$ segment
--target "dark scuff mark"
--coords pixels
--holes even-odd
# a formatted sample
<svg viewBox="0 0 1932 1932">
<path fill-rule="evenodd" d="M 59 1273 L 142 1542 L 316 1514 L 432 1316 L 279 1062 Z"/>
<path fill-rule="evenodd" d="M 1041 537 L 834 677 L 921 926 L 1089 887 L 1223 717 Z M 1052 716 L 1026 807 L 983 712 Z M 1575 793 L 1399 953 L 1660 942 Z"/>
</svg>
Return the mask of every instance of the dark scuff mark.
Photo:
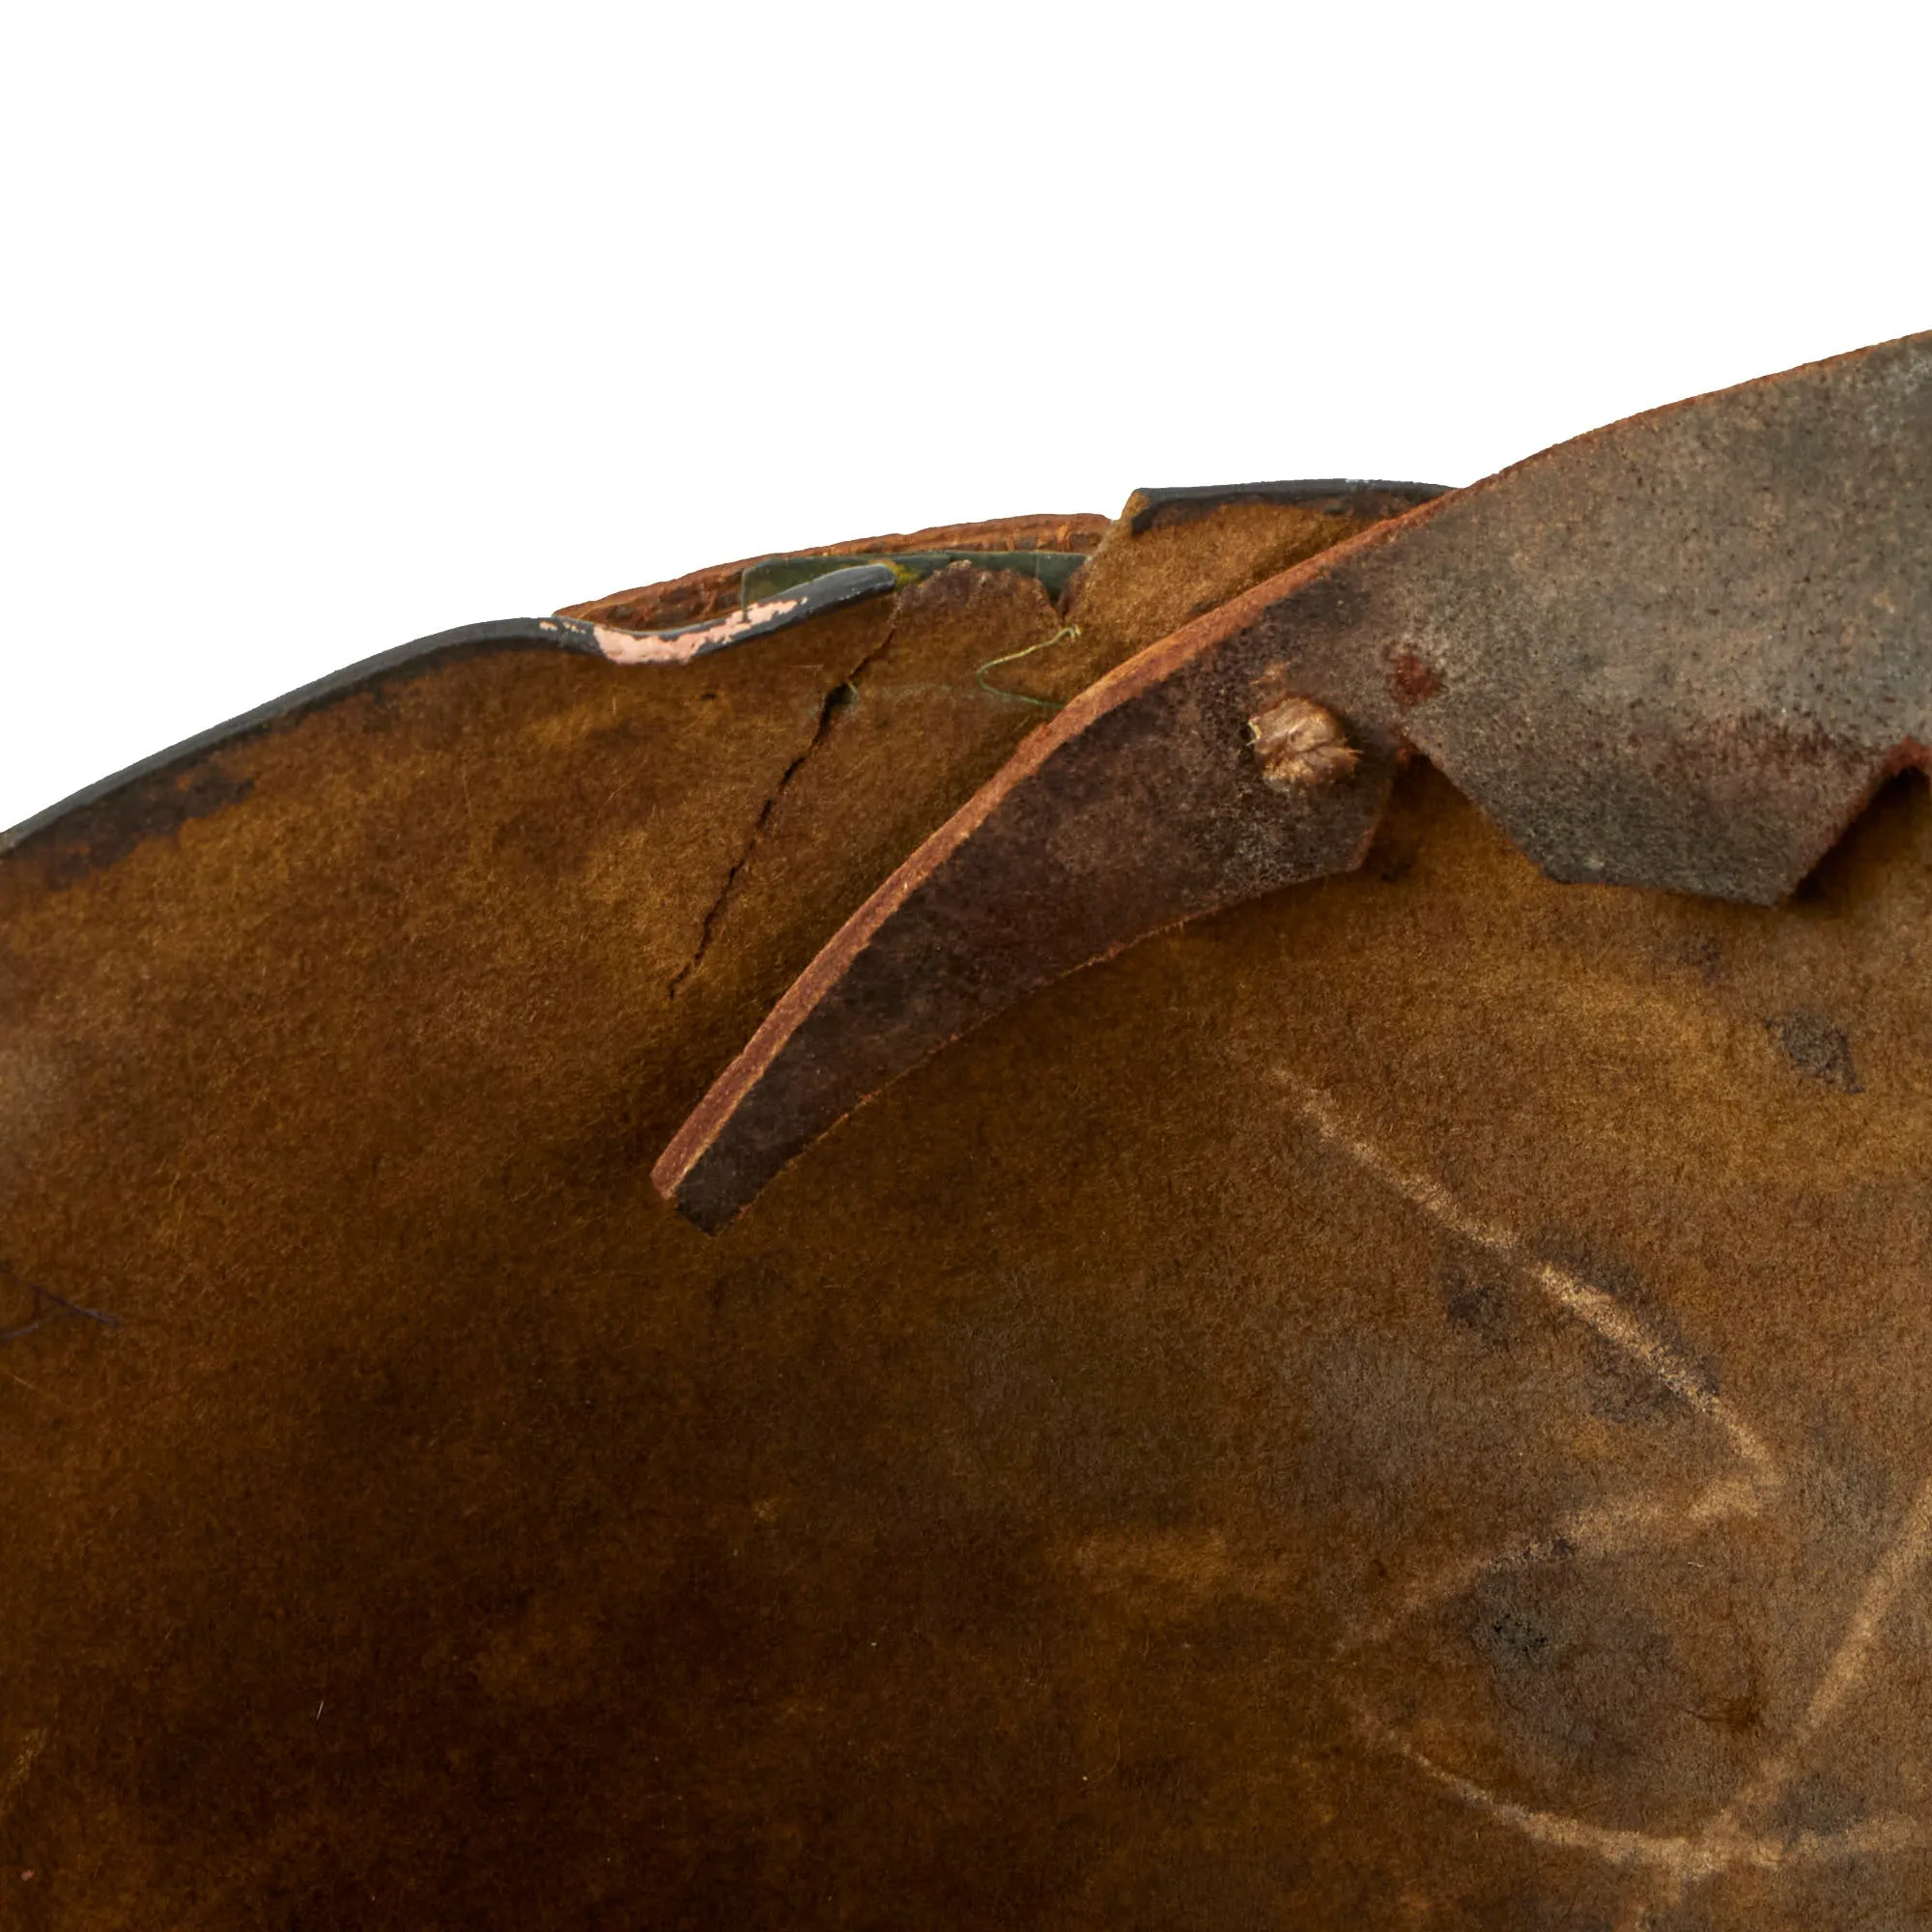
<svg viewBox="0 0 1932 1932">
<path fill-rule="evenodd" d="M 1389 668 L 1388 688 L 1393 701 L 1404 710 L 1436 696 L 1444 689 L 1440 672 L 1411 652 L 1404 651 L 1395 657 Z"/>
<path fill-rule="evenodd" d="M 1803 1075 L 1843 1094 L 1856 1094 L 1865 1091 L 1856 1072 L 1849 1039 L 1844 1030 L 1817 1013 L 1799 1011 L 1776 1017 L 1766 1023 L 1768 1032 L 1792 1066 Z"/>
<path fill-rule="evenodd" d="M 1494 1664 L 1518 1668 L 1537 1666 L 1544 1662 L 1552 1643 L 1550 1633 L 1538 1619 L 1520 1611 L 1507 1610 L 1492 1620 L 1486 1618 L 1472 1634 L 1478 1649 Z"/>
<path fill-rule="evenodd" d="M 0 1344 L 7 1344 L 30 1335 L 43 1326 L 51 1316 L 64 1315 L 85 1320 L 110 1329 L 118 1329 L 121 1324 L 118 1318 L 104 1311 L 84 1306 L 36 1282 L 28 1280 L 8 1264 L 0 1262 L 0 1272 L 28 1290 L 31 1296 L 31 1310 L 25 1321 L 0 1331 Z"/>
<path fill-rule="evenodd" d="M 1722 947 L 1716 936 L 1706 933 L 1688 935 L 1683 939 L 1677 952 L 1678 960 L 1707 985 L 1718 985 L 1723 980 L 1726 971 L 1726 963 Z"/>
<path fill-rule="evenodd" d="M 1859 1793 L 1828 1772 L 1813 1770 L 1798 1776 L 1771 1814 L 1777 1831 L 1792 1836 L 1806 1833 L 1822 1836 L 1844 1833 L 1866 1821 L 1870 1807 Z"/>
<path fill-rule="evenodd" d="M 382 695 L 399 683 L 472 656 L 507 650 L 561 651 L 606 663 L 592 626 L 559 618 L 513 618 L 465 626 L 422 638 L 355 663 L 171 746 L 88 786 L 11 828 L 0 830 L 0 860 L 17 855 L 41 864 L 47 887 L 57 891 L 118 860 L 150 837 L 171 835 L 183 825 L 247 798 L 253 781 L 218 771 L 211 760 L 246 741 L 278 730 L 355 695 Z"/>
<path fill-rule="evenodd" d="M 106 868 L 151 838 L 175 836 L 183 826 L 247 799 L 255 781 L 210 762 L 156 776 L 68 814 L 51 833 L 43 849 L 43 877 L 48 891 L 64 891 L 96 871 Z"/>
<path fill-rule="evenodd" d="M 1519 1338 L 1520 1324 L 1514 1297 L 1507 1282 L 1494 1274 L 1452 1264 L 1443 1270 L 1440 1281 L 1445 1315 L 1451 1323 L 1470 1333 L 1488 1349 L 1499 1350 L 1512 1347 Z"/>
</svg>

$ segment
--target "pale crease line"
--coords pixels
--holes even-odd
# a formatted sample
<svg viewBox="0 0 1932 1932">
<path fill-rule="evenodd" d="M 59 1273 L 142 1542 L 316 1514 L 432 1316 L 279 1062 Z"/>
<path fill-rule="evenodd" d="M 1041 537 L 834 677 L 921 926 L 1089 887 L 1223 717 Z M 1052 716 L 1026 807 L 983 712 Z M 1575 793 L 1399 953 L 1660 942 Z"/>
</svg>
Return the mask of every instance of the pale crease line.
<svg viewBox="0 0 1932 1932">
<path fill-rule="evenodd" d="M 1698 1378 L 1691 1367 L 1612 1297 L 1566 1270 L 1547 1263 L 1534 1264 L 1527 1271 L 1555 1301 L 1644 1366 L 1667 1388 L 1719 1427 L 1730 1439 L 1735 1452 L 1751 1469 L 1761 1505 L 1775 1497 L 1782 1483 L 1776 1460 L 1763 1440 Z"/>
<path fill-rule="evenodd" d="M 1394 1611 L 1341 1647 L 1338 1656 L 1386 1642 L 1405 1622 L 1432 1607 L 1464 1594 L 1488 1577 L 1505 1575 L 1574 1558 L 1597 1560 L 1689 1541 L 1714 1521 L 1755 1513 L 1759 1501 L 1756 1486 L 1748 1480 L 1719 1481 L 1685 1504 L 1666 1498 L 1633 1497 L 1578 1512 L 1548 1536 L 1448 1565 L 1432 1578 L 1411 1587 Z"/>
<path fill-rule="evenodd" d="M 1780 1490 L 1782 1477 L 1766 1443 L 1713 1392 L 1705 1387 L 1690 1365 L 1611 1296 L 1552 1264 L 1520 1264 L 1524 1272 L 1555 1302 L 1633 1358 L 1694 1409 L 1717 1425 L 1752 1471 L 1756 1492 L 1754 1508 L 1763 1508 Z M 1498 1255 L 1518 1260 L 1521 1242 L 1512 1231 L 1477 1220 L 1437 1181 L 1396 1165 L 1376 1148 L 1349 1132 L 1326 1095 L 1283 1070 L 1278 1075 L 1296 1094 L 1302 1111 L 1325 1139 L 1455 1234 Z"/>
<path fill-rule="evenodd" d="M 1738 1818 L 1776 1799 L 1794 1776 L 1798 1756 L 1860 1686 L 1884 1623 L 1932 1549 L 1932 1476 L 1921 1484 L 1897 1536 L 1871 1576 L 1838 1647 L 1791 1734 L 1767 1758 L 1720 1817 L 1717 1829 L 1732 1830 Z"/>
<path fill-rule="evenodd" d="M 1932 1478 L 1926 1479 L 1894 1543 L 1869 1580 L 1844 1638 L 1791 1737 L 1763 1763 L 1749 1783 L 1695 1837 L 1660 1837 L 1522 1806 L 1439 1766 L 1387 1726 L 1358 1709 L 1357 1719 L 1371 1736 L 1457 1796 L 1541 1842 L 1593 1852 L 1615 1866 L 1647 1866 L 1668 1877 L 1671 1903 L 1688 1885 L 1745 1863 L 1772 1871 L 1784 1865 L 1900 1852 L 1928 1842 L 1923 1823 L 1895 1815 L 1827 1834 L 1802 1833 L 1787 1840 L 1739 1833 L 1737 1817 L 1775 1798 L 1790 1780 L 1798 1754 L 1861 1683 L 1870 1652 L 1887 1617 L 1932 1549 Z M 1711 1391 L 1672 1349 L 1602 1291 L 1549 1263 L 1535 1263 L 1524 1269 L 1553 1300 L 1636 1360 L 1695 1409 L 1717 1423 L 1752 1472 L 1748 1482 L 1713 1484 L 1690 1508 L 1690 1520 L 1706 1523 L 1725 1516 L 1759 1512 L 1781 1487 L 1781 1476 L 1767 1445 Z M 1515 1235 L 1471 1217 L 1441 1183 L 1406 1171 L 1346 1130 L 1326 1097 L 1290 1074 L 1281 1074 L 1321 1134 L 1455 1234 L 1512 1259 L 1520 1247 Z M 1557 1545 L 1552 1540 L 1460 1567 L 1461 1589 L 1498 1567 L 1520 1567 Z M 1628 1511 L 1625 1527 L 1662 1517 L 1662 1503 Z M 1651 1907 L 1642 1906 L 1637 1920 L 1646 1923 Z"/>
<path fill-rule="evenodd" d="M 1726 1868 L 1715 1860 L 1724 1855 L 1703 1850 L 1691 1837 L 1660 1835 L 1596 1824 L 1567 1815 L 1530 1807 L 1503 1798 L 1438 1764 L 1387 1726 L 1358 1712 L 1358 1719 L 1373 1741 L 1399 1755 L 1434 1782 L 1471 1806 L 1510 1826 L 1536 1842 L 1589 1853 L 1621 1869 L 1642 1868 L 1701 1876 Z"/>
<path fill-rule="evenodd" d="M 1358 1710 L 1356 1719 L 1374 1742 L 1398 1754 L 1440 1787 L 1539 1843 L 1591 1854 L 1619 1869 L 1648 1869 L 1667 1876 L 1680 1889 L 1745 1866 L 1767 1871 L 1900 1853 L 1921 1848 L 1929 1839 L 1923 1823 L 1894 1814 L 1828 1833 L 1799 1833 L 1789 1838 L 1719 1833 L 1708 1827 L 1691 1835 L 1665 1835 L 1594 1824 L 1577 1817 L 1520 1804 L 1444 1768 L 1388 1727 Z"/>
<path fill-rule="evenodd" d="M 1611 1297 L 1567 1271 L 1546 1263 L 1521 1264 L 1516 1234 L 1471 1216 L 1442 1183 L 1402 1168 L 1344 1127 L 1336 1109 L 1319 1090 L 1284 1071 L 1280 1074 L 1320 1134 L 1451 1232 L 1512 1261 L 1555 1303 L 1629 1355 L 1720 1430 L 1750 1474 L 1742 1479 L 1717 1479 L 1685 1507 L 1636 1499 L 1581 1513 L 1548 1538 L 1458 1565 L 1409 1596 L 1398 1611 L 1342 1649 L 1338 1655 L 1380 1641 L 1424 1607 L 1472 1588 L 1485 1576 L 1576 1553 L 1601 1557 L 1681 1538 L 1717 1520 L 1759 1513 L 1781 1488 L 1781 1475 L 1765 1442 L 1706 1387 L 1680 1356 Z M 1359 1706 L 1355 1715 L 1368 1732 L 1463 1800 L 1538 1839 L 1593 1852 L 1618 1865 L 1641 1864 L 1666 1878 L 1667 1905 L 1681 1897 L 1688 1883 L 1747 1858 L 1782 1857 L 1773 1841 L 1747 1840 L 1726 1830 L 1721 1812 L 1697 1839 L 1662 1839 L 1514 1804 L 1435 1764 Z M 1648 1923 L 1648 1908 L 1639 1904 L 1636 1923 Z"/>
<path fill-rule="evenodd" d="M 1756 1476 L 1716 1481 L 1689 1506 L 1688 1521 L 1701 1525 L 1737 1516 L 1746 1517 L 1757 1515 L 1765 1503 L 1764 1485 Z"/>
<path fill-rule="evenodd" d="M 1785 1840 L 1738 1831 L 1739 1815 L 1775 1799 L 1790 1779 L 1798 1754 L 1857 1689 L 1882 1624 L 1932 1548 L 1932 1478 L 1918 1492 L 1902 1530 L 1870 1580 L 1844 1639 L 1792 1735 L 1728 1804 L 1691 1837 L 1668 1838 L 1594 1825 L 1577 1818 L 1515 1804 L 1437 1764 L 1350 1698 L 1356 1720 L 1374 1741 L 1394 1751 L 1458 1797 L 1542 1842 L 1588 1850 L 1615 1864 L 1644 1863 L 1668 1879 L 1662 1895 L 1635 1903 L 1624 1932 L 1638 1932 L 1678 1902 L 1688 1886 L 1744 1864 L 1765 1869 L 1901 1853 L 1932 1842 L 1925 1822 L 1895 1814 L 1829 1833 L 1800 1833 Z M 1507 1553 L 1503 1561 L 1531 1562 L 1545 1544 Z"/>
<path fill-rule="evenodd" d="M 20 1747 L 4 1780 L 0 1780 L 0 1816 L 4 1816 L 31 1771 L 47 1741 L 47 1733 L 43 1727 L 26 1730 Z"/>
<path fill-rule="evenodd" d="M 1469 1216 L 1447 1189 L 1431 1179 L 1399 1168 L 1377 1150 L 1349 1133 L 1327 1095 L 1293 1075 L 1281 1071 L 1279 1077 L 1296 1093 L 1302 1110 L 1325 1139 L 1338 1146 L 1409 1200 L 1464 1238 L 1502 1254 L 1514 1255 L 1518 1246 L 1516 1235 L 1506 1229 L 1482 1223 Z"/>
</svg>

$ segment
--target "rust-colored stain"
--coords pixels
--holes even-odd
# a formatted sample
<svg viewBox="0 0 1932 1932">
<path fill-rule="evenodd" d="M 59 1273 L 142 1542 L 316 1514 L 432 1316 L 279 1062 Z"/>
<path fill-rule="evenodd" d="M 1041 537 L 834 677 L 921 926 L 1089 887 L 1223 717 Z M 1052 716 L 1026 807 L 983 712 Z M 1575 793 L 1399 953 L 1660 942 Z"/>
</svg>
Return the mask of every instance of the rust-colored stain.
<svg viewBox="0 0 1932 1932">
<path fill-rule="evenodd" d="M 1392 661 L 1389 678 L 1390 695 L 1398 706 L 1406 710 L 1439 695 L 1443 687 L 1440 672 L 1409 651 L 1400 651 Z"/>
</svg>

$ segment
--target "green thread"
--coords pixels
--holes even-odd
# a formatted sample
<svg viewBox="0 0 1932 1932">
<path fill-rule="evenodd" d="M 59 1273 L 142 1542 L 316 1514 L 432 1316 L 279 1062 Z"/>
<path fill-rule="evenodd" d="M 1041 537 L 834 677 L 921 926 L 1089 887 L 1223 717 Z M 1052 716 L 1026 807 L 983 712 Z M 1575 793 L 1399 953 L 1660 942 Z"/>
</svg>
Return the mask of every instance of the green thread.
<svg viewBox="0 0 1932 1932">
<path fill-rule="evenodd" d="M 1064 626 L 1044 640 L 1018 651 L 987 661 L 975 672 L 977 683 L 990 695 L 1044 709 L 1057 710 L 1064 708 L 1062 704 L 991 685 L 986 681 L 985 672 L 1002 665 L 1021 660 L 1046 649 L 1068 638 L 1076 639 L 1081 635 L 1079 625 L 1068 624 Z"/>
</svg>

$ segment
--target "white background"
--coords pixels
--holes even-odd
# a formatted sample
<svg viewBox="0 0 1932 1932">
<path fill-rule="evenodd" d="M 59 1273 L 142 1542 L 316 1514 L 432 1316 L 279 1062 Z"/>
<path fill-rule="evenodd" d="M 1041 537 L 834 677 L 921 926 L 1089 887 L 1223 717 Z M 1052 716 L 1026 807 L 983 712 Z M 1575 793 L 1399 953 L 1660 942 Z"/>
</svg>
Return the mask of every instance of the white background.
<svg viewBox="0 0 1932 1932">
<path fill-rule="evenodd" d="M 1606 419 L 1932 324 L 1932 8 L 1608 6 L 1031 6 L 311 4 L 63 4 L 14 7 L 0 38 L 5 499 L 0 505 L 0 826 L 192 731 L 358 657 L 466 620 L 528 613 L 749 553 L 1009 512 L 1116 509 L 1133 486 L 1336 473 L 1462 483 Z"/>
</svg>

